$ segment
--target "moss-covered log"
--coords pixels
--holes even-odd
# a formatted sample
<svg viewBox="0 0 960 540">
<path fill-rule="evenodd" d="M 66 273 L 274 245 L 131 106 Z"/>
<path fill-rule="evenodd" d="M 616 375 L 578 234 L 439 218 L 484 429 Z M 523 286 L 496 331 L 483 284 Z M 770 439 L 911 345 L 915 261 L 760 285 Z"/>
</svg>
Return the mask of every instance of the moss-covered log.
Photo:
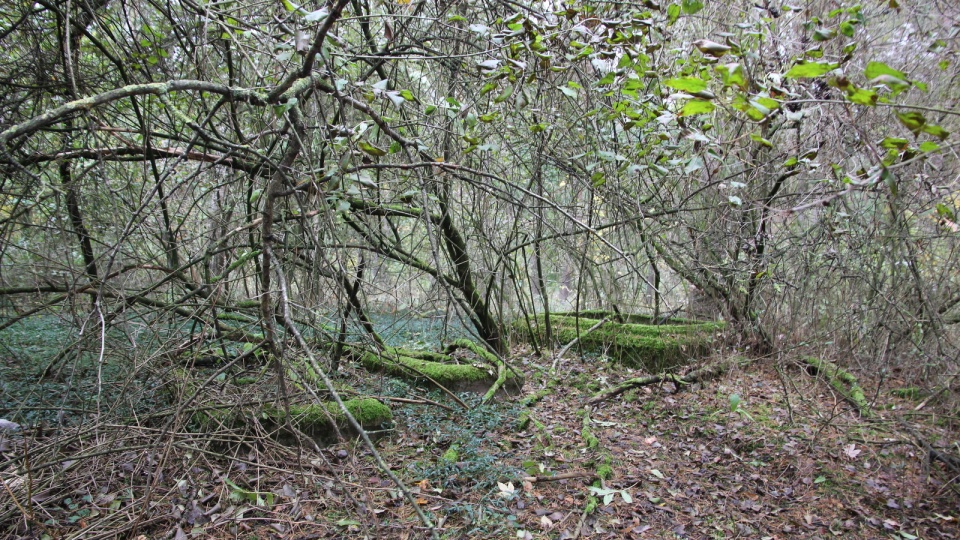
<svg viewBox="0 0 960 540">
<path fill-rule="evenodd" d="M 803 360 L 810 371 L 821 376 L 831 387 L 835 391 L 851 404 L 864 416 L 868 417 L 873 415 L 872 411 L 858 382 L 857 378 L 833 363 L 816 357 L 808 357 Z"/>
<path fill-rule="evenodd" d="M 561 342 L 569 342 L 579 337 L 579 345 L 589 352 L 604 352 L 628 367 L 641 368 L 651 372 L 661 372 L 683 365 L 690 359 L 707 353 L 716 336 L 726 325 L 722 322 L 706 322 L 675 318 L 666 320 L 664 324 L 656 324 L 652 317 L 639 314 L 622 314 L 624 323 L 614 322 L 616 315 L 602 311 L 586 311 L 578 313 L 553 313 L 551 319 L 555 339 Z M 543 339 L 544 317 L 539 315 L 532 326 L 540 329 L 537 338 Z M 585 331 L 604 318 L 610 318 L 605 324 L 589 333 Z M 517 322 L 526 330 L 526 324 L 522 321 Z"/>
<path fill-rule="evenodd" d="M 298 431 L 317 440 L 329 441 L 334 440 L 337 432 L 353 432 L 342 411 L 335 402 L 324 402 L 317 404 L 307 404 L 291 405 L 289 410 L 291 423 Z M 193 416 L 194 423 L 202 429 L 217 429 L 223 427 L 238 427 L 247 422 L 248 414 L 257 414 L 257 417 L 270 426 L 281 427 L 286 425 L 286 416 L 284 408 L 266 404 L 258 413 L 247 408 L 213 408 L 197 412 Z M 345 406 L 365 430 L 372 431 L 381 429 L 392 421 L 392 413 L 389 407 L 374 398 L 357 398 L 344 401 Z"/>
<path fill-rule="evenodd" d="M 325 402 L 320 404 L 300 405 L 290 405 L 290 418 L 294 426 L 299 430 L 309 436 L 317 438 L 327 438 L 332 434 L 334 425 L 340 430 L 352 431 L 343 412 L 335 402 Z M 391 409 L 376 399 L 370 398 L 358 398 L 344 401 L 346 408 L 362 427 L 367 431 L 379 429 L 389 424 L 392 420 Z M 284 425 L 284 410 L 276 408 L 268 408 L 264 410 L 272 421 L 278 425 Z"/>
<path fill-rule="evenodd" d="M 432 382 L 449 390 L 460 392 L 465 391 L 482 393 L 486 392 L 498 381 L 498 366 L 487 364 L 485 358 L 481 358 L 482 362 L 472 364 L 456 363 L 453 357 L 445 354 L 389 348 L 381 353 L 373 352 L 364 353 L 361 358 L 364 367 L 372 371 L 382 372 L 398 377 L 419 382 Z M 502 390 L 510 394 L 518 393 L 523 384 L 523 377 L 515 371 L 507 369 L 505 381 L 502 386 Z"/>
</svg>

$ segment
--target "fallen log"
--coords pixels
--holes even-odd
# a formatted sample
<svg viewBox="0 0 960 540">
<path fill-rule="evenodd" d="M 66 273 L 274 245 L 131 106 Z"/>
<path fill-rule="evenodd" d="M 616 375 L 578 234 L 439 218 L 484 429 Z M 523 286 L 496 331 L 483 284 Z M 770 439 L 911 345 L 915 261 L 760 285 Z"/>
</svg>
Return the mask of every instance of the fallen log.
<svg viewBox="0 0 960 540">
<path fill-rule="evenodd" d="M 587 403 L 591 405 L 610 399 L 631 389 L 645 386 L 670 382 L 680 386 L 701 382 L 715 378 L 723 374 L 734 364 L 739 362 L 733 359 L 727 359 L 694 370 L 682 376 L 668 372 L 664 372 L 654 375 L 629 379 L 617 385 L 602 391 L 590 398 Z"/>
</svg>

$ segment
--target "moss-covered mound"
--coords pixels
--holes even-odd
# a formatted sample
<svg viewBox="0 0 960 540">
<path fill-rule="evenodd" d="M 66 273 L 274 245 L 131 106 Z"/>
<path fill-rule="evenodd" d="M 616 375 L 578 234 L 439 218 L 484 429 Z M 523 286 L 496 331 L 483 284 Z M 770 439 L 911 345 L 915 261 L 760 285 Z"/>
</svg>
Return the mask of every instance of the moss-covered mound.
<svg viewBox="0 0 960 540">
<path fill-rule="evenodd" d="M 618 316 L 612 312 L 598 311 L 584 311 L 579 313 L 552 313 L 550 319 L 555 339 L 560 343 L 568 343 L 580 336 L 579 346 L 590 352 L 603 353 L 629 367 L 640 368 L 656 373 L 683 365 L 691 359 L 708 353 L 717 334 L 726 324 L 722 322 L 706 322 L 675 318 L 668 319 L 665 324 L 655 325 L 652 316 L 637 314 L 625 314 L 619 317 L 624 323 L 617 322 Z M 545 339 L 544 315 L 539 315 L 530 320 L 530 325 L 539 341 Z M 515 323 L 515 329 L 520 337 L 529 337 L 526 321 L 520 320 Z M 605 317 L 609 320 L 588 334 L 589 329 Z"/>
<path fill-rule="evenodd" d="M 364 352 L 361 357 L 362 364 L 369 370 L 381 372 L 401 378 L 418 382 L 435 383 L 455 392 L 486 392 L 498 378 L 496 359 L 492 354 L 468 363 L 466 359 L 457 360 L 453 355 L 423 351 L 416 351 L 397 348 L 389 348 L 382 352 Z M 513 394 L 518 393 L 523 384 L 522 375 L 507 368 L 503 391 Z"/>
</svg>

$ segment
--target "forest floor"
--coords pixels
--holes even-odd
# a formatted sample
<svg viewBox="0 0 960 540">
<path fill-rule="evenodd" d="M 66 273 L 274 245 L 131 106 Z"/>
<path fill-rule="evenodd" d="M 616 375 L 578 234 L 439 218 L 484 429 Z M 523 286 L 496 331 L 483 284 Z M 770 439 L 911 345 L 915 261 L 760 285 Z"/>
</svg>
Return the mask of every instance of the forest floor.
<svg viewBox="0 0 960 540">
<path fill-rule="evenodd" d="M 65 446 L 85 459 L 82 471 L 68 459 L 46 470 L 65 488 L 33 491 L 30 505 L 16 484 L 13 469 L 1 470 L 8 487 L 0 497 L 0 537 L 19 538 L 348 538 L 429 538 L 414 510 L 414 504 L 433 521 L 439 538 L 601 539 L 614 538 L 879 538 L 911 539 L 960 538 L 960 487 L 944 463 L 932 462 L 914 439 L 917 434 L 947 453 L 958 454 L 958 418 L 936 414 L 934 402 L 915 412 L 918 403 L 889 393 L 895 382 L 887 378 L 880 392 L 862 380 L 877 415 L 865 419 L 818 377 L 789 362 L 758 361 L 736 367 L 716 379 L 676 389 L 672 383 L 635 389 L 585 410 L 586 399 L 610 385 L 638 374 L 598 359 L 563 358 L 552 376 L 550 359 L 519 354 L 514 362 L 528 377 L 522 395 L 465 410 L 446 400 L 449 410 L 435 405 L 393 404 L 397 424 L 375 441 L 378 451 L 412 493 L 414 503 L 403 497 L 360 441 L 352 440 L 315 450 L 280 445 L 266 439 L 255 445 L 211 444 L 204 434 L 171 431 L 158 448 L 158 428 L 100 425 L 95 445 L 79 434 Z M 444 401 L 440 393 L 354 372 L 368 382 L 365 391 Z M 478 397 L 462 396 L 467 405 L 476 406 Z"/>
</svg>

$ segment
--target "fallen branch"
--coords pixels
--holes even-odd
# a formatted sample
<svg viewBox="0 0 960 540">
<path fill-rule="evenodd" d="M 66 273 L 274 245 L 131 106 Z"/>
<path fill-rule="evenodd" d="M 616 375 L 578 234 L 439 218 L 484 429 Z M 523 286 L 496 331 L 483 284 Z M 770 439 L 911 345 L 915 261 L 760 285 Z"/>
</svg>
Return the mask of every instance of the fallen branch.
<svg viewBox="0 0 960 540">
<path fill-rule="evenodd" d="M 514 375 L 519 378 L 522 377 L 520 373 L 506 365 L 503 360 L 472 341 L 465 339 L 457 339 L 445 349 L 444 353 L 449 354 L 458 349 L 462 348 L 470 351 L 488 363 L 497 367 L 497 377 L 483 397 L 480 403 L 486 403 L 493 398 L 506 382 L 508 378 L 507 370 L 513 371 Z"/>
<path fill-rule="evenodd" d="M 930 402 L 951 387 L 954 381 L 960 373 L 960 371 L 953 373 L 947 381 L 937 389 L 929 396 L 925 399 L 918 405 L 914 409 L 914 411 L 918 411 L 922 409 Z"/>
<path fill-rule="evenodd" d="M 631 389 L 667 382 L 672 382 L 678 386 L 701 382 L 715 378 L 723 374 L 734 362 L 729 359 L 702 367 L 682 376 L 671 373 L 665 373 L 630 379 L 597 394 L 590 398 L 587 403 L 592 405 L 614 397 Z"/>
<path fill-rule="evenodd" d="M 497 363 L 497 378 L 483 397 L 480 404 L 485 404 L 494 397 L 506 381 L 507 379 L 507 371 L 504 363 L 502 361 Z"/>
<path fill-rule="evenodd" d="M 606 323 L 610 319 L 605 317 L 599 321 L 583 333 L 579 335 L 574 339 L 572 340 L 559 351 L 555 357 L 551 368 L 551 372 L 555 371 L 558 363 L 561 358 L 567 351 L 584 337 L 588 335 Z"/>
<path fill-rule="evenodd" d="M 532 476 L 524 477 L 523 480 L 531 483 L 542 482 L 560 481 L 563 480 L 579 478 L 585 478 L 592 479 L 598 477 L 596 473 L 592 471 L 575 471 L 573 472 L 563 473 L 551 476 Z"/>
<path fill-rule="evenodd" d="M 927 453 L 926 460 L 927 467 L 935 461 L 940 461 L 946 465 L 954 476 L 960 474 L 960 457 L 952 454 L 940 451 L 935 447 L 904 420 L 900 419 L 899 423 L 902 429 Z"/>
<path fill-rule="evenodd" d="M 424 398 L 415 399 L 386 396 L 370 395 L 369 397 L 383 401 L 389 401 L 406 404 L 431 405 L 439 407 L 455 413 L 455 409 L 451 407 L 441 403 Z"/>
</svg>

